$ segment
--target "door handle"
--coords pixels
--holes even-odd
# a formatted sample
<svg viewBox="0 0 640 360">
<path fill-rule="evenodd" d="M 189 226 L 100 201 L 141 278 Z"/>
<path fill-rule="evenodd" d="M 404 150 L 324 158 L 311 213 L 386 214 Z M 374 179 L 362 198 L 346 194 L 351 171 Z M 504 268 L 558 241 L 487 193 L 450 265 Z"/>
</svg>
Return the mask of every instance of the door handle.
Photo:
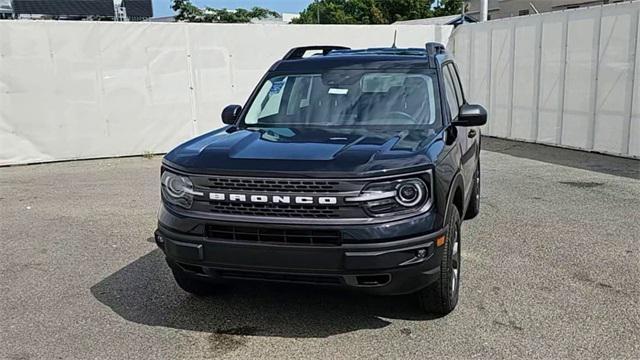
<svg viewBox="0 0 640 360">
<path fill-rule="evenodd" d="M 468 133 L 468 137 L 471 138 L 475 137 L 477 133 L 475 129 L 470 129 Z"/>
</svg>

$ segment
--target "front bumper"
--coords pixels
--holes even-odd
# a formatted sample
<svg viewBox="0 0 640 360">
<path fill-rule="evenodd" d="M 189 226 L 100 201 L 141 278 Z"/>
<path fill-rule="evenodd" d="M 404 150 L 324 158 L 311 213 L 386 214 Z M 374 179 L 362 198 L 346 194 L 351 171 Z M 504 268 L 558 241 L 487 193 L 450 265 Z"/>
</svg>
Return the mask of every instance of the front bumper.
<svg viewBox="0 0 640 360">
<path fill-rule="evenodd" d="M 155 236 L 158 246 L 164 251 L 169 265 L 191 273 L 191 275 L 214 281 L 234 279 L 273 281 L 341 286 L 358 289 L 377 294 L 394 295 L 411 293 L 426 287 L 438 278 L 442 248 L 436 246 L 436 239 L 444 235 L 446 229 L 419 235 L 396 238 L 391 240 L 377 239 L 370 241 L 345 240 L 341 245 L 323 246 L 261 243 L 215 239 L 192 233 L 185 233 L 169 227 L 161 221 Z M 166 213 L 160 219 L 172 217 L 171 213 Z"/>
</svg>

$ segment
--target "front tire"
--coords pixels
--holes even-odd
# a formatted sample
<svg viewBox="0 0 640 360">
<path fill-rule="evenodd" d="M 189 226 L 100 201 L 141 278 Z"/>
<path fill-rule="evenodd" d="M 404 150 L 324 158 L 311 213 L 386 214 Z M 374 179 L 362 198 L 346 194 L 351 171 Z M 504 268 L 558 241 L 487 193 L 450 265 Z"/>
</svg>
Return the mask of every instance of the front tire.
<svg viewBox="0 0 640 360">
<path fill-rule="evenodd" d="M 195 276 L 190 274 L 183 270 L 178 268 L 172 267 L 172 272 L 175 280 L 179 287 L 183 290 L 189 293 L 193 294 L 197 296 L 207 296 L 213 294 L 213 284 L 198 278 Z"/>
<path fill-rule="evenodd" d="M 458 302 L 460 283 L 461 257 L 460 238 L 460 226 L 461 222 L 459 210 L 453 204 L 449 211 L 447 222 L 449 227 L 447 232 L 440 265 L 440 272 L 438 280 L 428 287 L 418 292 L 418 297 L 421 307 L 426 313 L 440 315 L 445 315 L 454 310 Z"/>
</svg>

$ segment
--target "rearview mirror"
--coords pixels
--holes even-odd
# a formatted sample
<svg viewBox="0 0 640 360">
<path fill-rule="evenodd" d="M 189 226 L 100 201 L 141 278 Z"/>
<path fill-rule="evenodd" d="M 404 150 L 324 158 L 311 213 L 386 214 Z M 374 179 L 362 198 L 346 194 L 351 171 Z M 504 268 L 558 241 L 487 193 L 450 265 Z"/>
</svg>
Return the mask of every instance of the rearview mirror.
<svg viewBox="0 0 640 360">
<path fill-rule="evenodd" d="M 481 126 L 486 124 L 487 120 L 487 114 L 486 110 L 483 106 L 475 104 L 468 104 L 464 103 L 460 108 L 458 116 L 456 120 L 452 122 L 452 125 L 464 127 Z"/>
<path fill-rule="evenodd" d="M 222 119 L 223 124 L 231 125 L 235 124 L 242 110 L 242 106 L 238 105 L 227 105 L 223 110 L 221 115 Z"/>
</svg>

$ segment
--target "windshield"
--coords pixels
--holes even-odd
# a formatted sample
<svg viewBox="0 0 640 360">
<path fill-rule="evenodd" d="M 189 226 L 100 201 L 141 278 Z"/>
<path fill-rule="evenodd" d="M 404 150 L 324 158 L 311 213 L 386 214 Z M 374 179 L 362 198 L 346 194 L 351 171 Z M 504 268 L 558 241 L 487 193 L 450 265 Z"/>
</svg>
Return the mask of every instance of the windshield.
<svg viewBox="0 0 640 360">
<path fill-rule="evenodd" d="M 392 71 L 370 70 L 332 70 L 321 73 L 276 75 L 265 81 L 250 106 L 244 118 L 244 123 L 248 126 L 274 127 L 295 126 L 417 126 L 427 128 L 439 127 L 441 123 L 439 115 L 439 102 L 435 72 L 430 70 L 413 70 L 393 69 Z"/>
</svg>

